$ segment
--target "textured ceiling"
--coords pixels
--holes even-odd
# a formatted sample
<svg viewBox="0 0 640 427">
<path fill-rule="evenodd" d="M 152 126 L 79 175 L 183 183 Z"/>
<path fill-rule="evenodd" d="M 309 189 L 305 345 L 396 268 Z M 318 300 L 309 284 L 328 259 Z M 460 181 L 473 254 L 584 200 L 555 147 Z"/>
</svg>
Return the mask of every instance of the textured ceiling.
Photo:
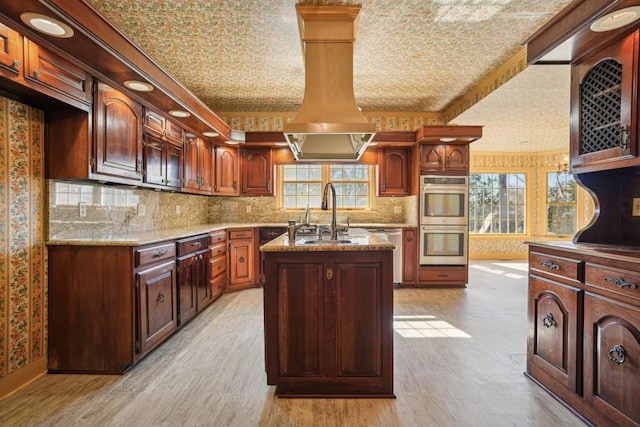
<svg viewBox="0 0 640 427">
<path fill-rule="evenodd" d="M 294 4 L 332 5 L 339 4 L 362 4 L 354 57 L 354 89 L 357 102 L 364 112 L 439 112 L 466 93 L 517 52 L 527 38 L 572 0 L 382 0 L 297 2 L 293 0 L 229 0 L 207 1 L 181 0 L 86 0 L 95 8 L 210 107 L 215 112 L 291 112 L 299 110 L 304 90 L 304 69 Z M 501 88 L 490 97 L 500 97 Z M 487 124 L 480 120 L 472 124 Z M 482 102 L 471 110 L 481 107 Z"/>
</svg>

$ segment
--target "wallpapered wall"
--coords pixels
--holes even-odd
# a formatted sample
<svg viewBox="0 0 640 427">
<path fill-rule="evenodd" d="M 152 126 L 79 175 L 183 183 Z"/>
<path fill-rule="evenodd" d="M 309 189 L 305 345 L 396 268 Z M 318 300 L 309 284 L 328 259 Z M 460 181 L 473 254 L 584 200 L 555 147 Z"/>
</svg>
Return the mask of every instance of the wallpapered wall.
<svg viewBox="0 0 640 427">
<path fill-rule="evenodd" d="M 46 249 L 44 245 L 44 177 L 43 154 L 44 121 L 43 112 L 0 96 L 0 247 L 2 251 L 0 255 L 0 378 L 46 356 L 47 334 L 46 330 L 47 304 Z"/>
</svg>

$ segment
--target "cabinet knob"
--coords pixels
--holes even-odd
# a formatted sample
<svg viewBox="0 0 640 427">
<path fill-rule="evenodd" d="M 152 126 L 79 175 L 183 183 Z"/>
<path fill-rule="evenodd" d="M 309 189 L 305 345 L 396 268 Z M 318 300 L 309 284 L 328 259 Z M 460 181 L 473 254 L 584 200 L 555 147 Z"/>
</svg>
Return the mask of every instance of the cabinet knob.
<svg viewBox="0 0 640 427">
<path fill-rule="evenodd" d="M 20 62 L 18 59 L 14 59 L 12 64 L 15 69 L 20 68 L 21 63 Z"/>
<path fill-rule="evenodd" d="M 613 348 L 609 350 L 609 360 L 617 365 L 622 365 L 625 361 L 626 354 L 624 349 L 621 344 L 616 344 Z"/>
<path fill-rule="evenodd" d="M 326 271 L 326 277 L 329 281 L 330 280 L 333 278 L 333 270 L 332 268 L 328 268 Z"/>
<path fill-rule="evenodd" d="M 33 76 L 35 79 L 39 79 L 39 77 L 41 73 L 42 72 L 38 69 L 36 69 L 35 71 L 34 69 Z"/>
<path fill-rule="evenodd" d="M 242 263 L 246 260 L 245 259 L 244 257 L 240 257 L 238 261 L 241 263 Z"/>
<path fill-rule="evenodd" d="M 552 313 L 549 313 L 543 317 L 542 323 L 545 327 L 549 328 L 556 325 L 556 322 L 554 318 Z"/>
<path fill-rule="evenodd" d="M 164 303 L 166 299 L 165 295 L 161 292 L 159 292 L 157 298 L 157 302 Z"/>
</svg>

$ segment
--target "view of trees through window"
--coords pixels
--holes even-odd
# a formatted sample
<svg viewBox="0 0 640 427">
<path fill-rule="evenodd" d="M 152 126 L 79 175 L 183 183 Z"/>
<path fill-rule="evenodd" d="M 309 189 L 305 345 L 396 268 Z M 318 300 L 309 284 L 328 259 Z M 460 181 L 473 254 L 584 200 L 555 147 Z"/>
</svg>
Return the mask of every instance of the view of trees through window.
<svg viewBox="0 0 640 427">
<path fill-rule="evenodd" d="M 370 194 L 372 174 L 369 165 L 320 165 L 314 164 L 304 165 L 296 164 L 294 165 L 283 165 L 282 179 L 283 208 L 290 209 L 312 207 L 320 207 L 323 189 L 327 182 L 332 182 L 336 190 L 336 207 L 346 209 L 350 208 L 365 209 L 370 207 Z"/>
<path fill-rule="evenodd" d="M 526 175 L 522 173 L 508 173 L 504 174 L 484 173 L 482 174 L 471 174 L 469 178 L 469 227 L 470 233 L 487 234 L 525 234 L 526 214 Z"/>
<path fill-rule="evenodd" d="M 551 235 L 566 236 L 573 235 L 575 231 L 576 217 L 576 183 L 571 174 L 564 172 L 548 172 L 546 175 L 546 182 L 547 230 L 547 234 Z"/>
</svg>

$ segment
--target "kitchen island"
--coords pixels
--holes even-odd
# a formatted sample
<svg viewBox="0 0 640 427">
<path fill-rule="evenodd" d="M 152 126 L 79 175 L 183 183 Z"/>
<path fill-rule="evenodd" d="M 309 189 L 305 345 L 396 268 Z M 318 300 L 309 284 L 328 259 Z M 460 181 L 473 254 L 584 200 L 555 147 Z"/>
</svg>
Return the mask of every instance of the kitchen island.
<svg viewBox="0 0 640 427">
<path fill-rule="evenodd" d="M 392 252 L 395 245 L 362 231 L 332 242 L 318 241 L 314 238 L 300 238 L 291 243 L 285 234 L 260 247 L 265 256 L 264 315 L 267 384 L 276 386 L 275 394 L 281 397 L 395 397 L 393 393 L 393 291 Z"/>
</svg>

